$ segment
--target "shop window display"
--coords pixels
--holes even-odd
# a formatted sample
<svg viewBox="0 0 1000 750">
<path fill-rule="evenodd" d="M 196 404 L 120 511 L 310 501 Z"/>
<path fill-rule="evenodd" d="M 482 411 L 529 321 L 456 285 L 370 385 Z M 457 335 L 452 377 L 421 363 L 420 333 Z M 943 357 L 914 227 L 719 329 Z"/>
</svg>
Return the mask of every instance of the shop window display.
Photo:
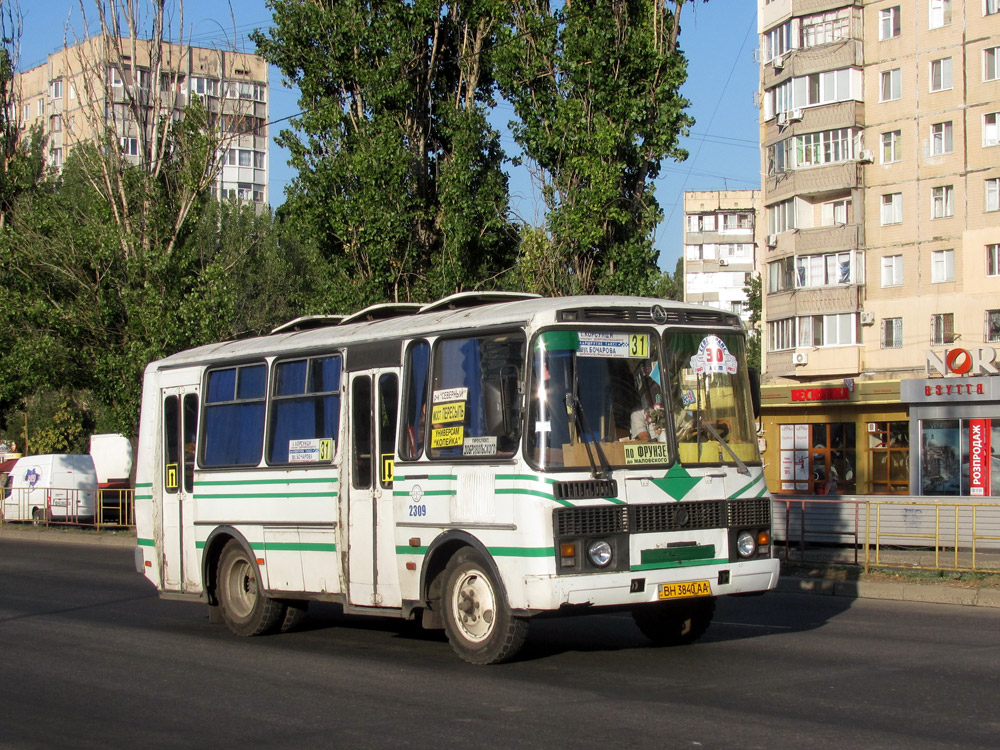
<svg viewBox="0 0 1000 750">
<path fill-rule="evenodd" d="M 788 424 L 780 426 L 780 492 L 818 495 L 841 494 L 853 494 L 856 486 L 855 470 L 855 425 L 851 423 L 833 423 L 829 424 Z"/>
<path fill-rule="evenodd" d="M 906 420 L 896 422 L 874 422 L 868 424 L 868 441 L 870 465 L 870 492 L 874 494 L 909 494 L 909 424 Z"/>
</svg>

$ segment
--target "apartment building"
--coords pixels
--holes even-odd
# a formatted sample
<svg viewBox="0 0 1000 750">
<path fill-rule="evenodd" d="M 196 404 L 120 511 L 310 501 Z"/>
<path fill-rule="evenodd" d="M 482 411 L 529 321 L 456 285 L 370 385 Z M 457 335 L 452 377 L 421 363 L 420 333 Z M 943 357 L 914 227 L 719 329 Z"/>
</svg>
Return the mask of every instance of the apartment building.
<svg viewBox="0 0 1000 750">
<path fill-rule="evenodd" d="M 996 352 L 1000 336 L 1000 8 L 997 0 L 759 0 L 762 184 L 766 231 L 762 253 L 765 433 L 769 484 L 775 493 L 904 493 L 926 495 L 1000 495 L 1000 459 L 994 459 L 990 445 L 1000 445 L 1000 360 Z"/>
<path fill-rule="evenodd" d="M 213 191 L 218 198 L 253 202 L 262 209 L 268 204 L 268 67 L 266 61 L 252 54 L 164 43 L 156 56 L 149 42 L 124 40 L 119 45 L 107 36 L 96 36 L 49 55 L 43 64 L 15 75 L 16 115 L 24 128 L 40 123 L 47 138 L 49 164 L 61 167 L 73 146 L 110 132 L 118 141 L 125 158 L 137 163 L 140 158 L 140 125 L 128 104 L 130 94 L 142 102 L 145 112 L 179 119 L 194 96 L 201 97 L 213 121 L 220 124 L 223 144 L 222 165 Z"/>
<path fill-rule="evenodd" d="M 703 304 L 740 315 L 744 322 L 749 323 L 750 314 L 744 289 L 749 276 L 755 271 L 758 244 L 756 219 L 760 211 L 760 191 L 741 190 L 737 191 L 687 191 L 684 195 L 685 226 L 684 231 L 684 301 Z"/>
</svg>

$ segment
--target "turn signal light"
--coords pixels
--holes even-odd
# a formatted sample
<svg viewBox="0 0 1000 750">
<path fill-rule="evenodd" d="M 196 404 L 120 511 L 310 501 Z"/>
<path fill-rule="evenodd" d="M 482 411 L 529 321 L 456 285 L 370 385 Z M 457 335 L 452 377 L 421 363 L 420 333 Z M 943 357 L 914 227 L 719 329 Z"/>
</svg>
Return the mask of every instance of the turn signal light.
<svg viewBox="0 0 1000 750">
<path fill-rule="evenodd" d="M 576 559 L 576 546 L 575 542 L 564 542 L 560 544 L 560 564 L 564 567 L 571 567 L 575 565 Z"/>
</svg>

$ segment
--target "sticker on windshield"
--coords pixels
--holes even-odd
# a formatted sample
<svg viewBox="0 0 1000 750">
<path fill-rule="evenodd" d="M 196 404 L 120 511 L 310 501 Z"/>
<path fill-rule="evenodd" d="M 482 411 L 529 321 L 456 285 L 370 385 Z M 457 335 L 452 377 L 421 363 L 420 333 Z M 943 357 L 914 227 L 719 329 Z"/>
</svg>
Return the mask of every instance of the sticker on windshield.
<svg viewBox="0 0 1000 750">
<path fill-rule="evenodd" d="M 465 418 L 465 401 L 448 403 L 435 404 L 432 409 L 432 424 L 437 425 L 452 422 L 462 422 Z"/>
<path fill-rule="evenodd" d="M 627 443 L 623 445 L 624 450 L 625 462 L 627 466 L 647 464 L 653 464 L 668 463 L 669 459 L 668 446 L 661 443 L 639 443 L 635 444 Z"/>
<path fill-rule="evenodd" d="M 449 427 L 432 429 L 431 438 L 431 448 L 439 448 L 461 446 L 463 442 L 464 426 L 457 426 L 455 427 Z"/>
<path fill-rule="evenodd" d="M 467 437 L 463 443 L 463 456 L 480 456 L 493 455 L 497 453 L 497 436 L 483 436 L 481 437 Z"/>
<path fill-rule="evenodd" d="M 467 401 L 468 388 L 464 387 L 435 390 L 433 393 L 433 404 L 456 401 Z"/>
<path fill-rule="evenodd" d="M 582 357 L 635 358 L 647 358 L 649 354 L 649 336 L 645 334 L 606 333 L 600 332 L 580 332 L 577 355 Z"/>
<path fill-rule="evenodd" d="M 697 374 L 708 373 L 726 373 L 733 374 L 737 372 L 737 362 L 736 357 L 730 354 L 725 344 L 718 336 L 710 335 L 704 338 L 700 344 L 697 352 L 690 360 L 691 367 Z"/>
</svg>

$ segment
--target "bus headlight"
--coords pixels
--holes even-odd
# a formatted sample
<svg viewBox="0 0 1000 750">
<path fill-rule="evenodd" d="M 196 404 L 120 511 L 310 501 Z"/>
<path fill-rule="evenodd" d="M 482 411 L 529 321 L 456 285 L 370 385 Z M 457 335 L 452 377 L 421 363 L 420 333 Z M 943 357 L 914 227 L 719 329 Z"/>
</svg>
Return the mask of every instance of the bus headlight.
<svg viewBox="0 0 1000 750">
<path fill-rule="evenodd" d="M 745 558 L 751 557 L 756 551 L 756 539 L 752 532 L 744 530 L 739 533 L 736 544 L 739 556 Z"/>
<path fill-rule="evenodd" d="M 613 554 L 611 545 L 606 540 L 597 540 L 590 543 L 588 547 L 588 556 L 592 564 L 599 568 L 604 568 L 608 566 L 612 560 Z"/>
</svg>

